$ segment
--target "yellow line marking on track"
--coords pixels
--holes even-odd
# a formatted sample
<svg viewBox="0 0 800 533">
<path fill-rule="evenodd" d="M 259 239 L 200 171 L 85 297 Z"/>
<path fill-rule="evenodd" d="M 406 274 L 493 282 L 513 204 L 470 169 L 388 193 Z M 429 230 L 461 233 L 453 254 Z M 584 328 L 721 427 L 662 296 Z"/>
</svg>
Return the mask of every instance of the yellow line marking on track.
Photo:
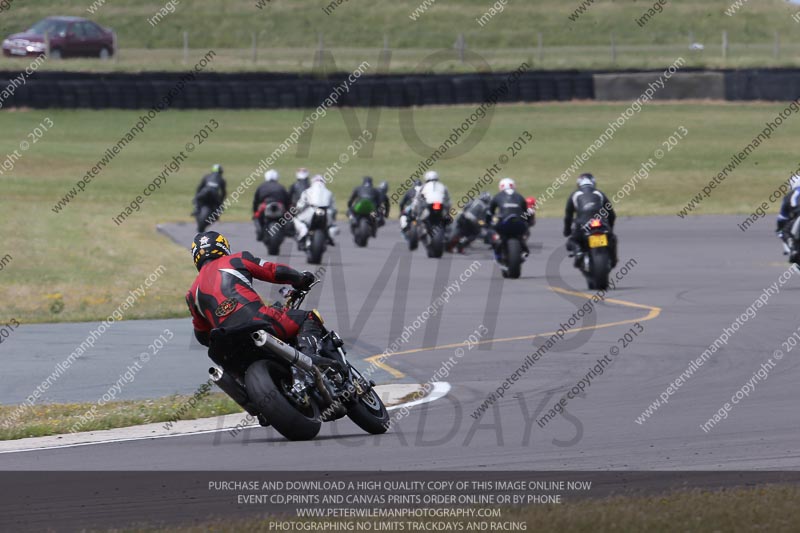
<svg viewBox="0 0 800 533">
<path fill-rule="evenodd" d="M 660 307 L 652 306 L 611 298 L 604 298 L 602 301 L 623 306 L 649 310 L 648 314 L 641 318 L 636 318 L 570 329 L 567 334 L 583 331 L 601 329 L 633 323 L 652 320 L 659 316 L 662 310 Z M 377 354 L 367 357 L 365 360 L 389 373 L 396 378 L 406 377 L 404 373 L 384 362 L 388 357 L 424 352 L 458 348 L 467 345 L 466 341 L 449 344 L 418 348 L 401 351 L 390 354 Z M 532 340 L 539 337 L 548 337 L 558 333 L 554 331 L 527 335 L 484 340 L 471 343 L 472 346 L 495 343 L 511 342 L 525 340 Z M 592 299 L 596 295 L 550 286 L 551 291 Z"/>
</svg>

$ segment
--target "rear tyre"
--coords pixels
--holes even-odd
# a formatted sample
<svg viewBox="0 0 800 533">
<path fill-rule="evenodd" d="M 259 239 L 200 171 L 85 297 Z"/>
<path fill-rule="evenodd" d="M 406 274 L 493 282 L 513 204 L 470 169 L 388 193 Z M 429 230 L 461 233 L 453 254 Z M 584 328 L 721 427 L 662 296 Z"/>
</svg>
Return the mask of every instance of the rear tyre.
<svg viewBox="0 0 800 533">
<path fill-rule="evenodd" d="M 279 384 L 282 378 L 270 375 L 270 368 L 266 361 L 255 361 L 247 370 L 245 376 L 245 382 L 249 397 L 252 403 L 269 423 L 282 435 L 288 439 L 295 441 L 312 439 L 318 434 L 321 427 L 319 408 L 312 399 L 309 403 L 305 408 L 295 405 L 284 396 Z"/>
<path fill-rule="evenodd" d="M 410 251 L 413 251 L 417 249 L 419 244 L 418 236 L 415 228 L 412 228 L 408 235 L 408 246 Z"/>
<path fill-rule="evenodd" d="M 202 206 L 198 211 L 196 217 L 197 225 L 197 229 L 198 233 L 204 232 L 206 228 L 210 225 L 208 220 L 212 214 L 211 208 L 207 206 Z"/>
<path fill-rule="evenodd" d="M 609 284 L 608 280 L 610 271 L 610 258 L 607 248 L 596 248 L 591 251 L 591 259 L 592 267 L 590 277 L 590 289 L 599 290 L 607 290 Z"/>
<path fill-rule="evenodd" d="M 428 257 L 435 258 L 441 258 L 444 250 L 444 234 L 443 229 L 439 226 L 434 226 L 431 231 L 430 242 L 427 248 L 428 253 Z"/>
<path fill-rule="evenodd" d="M 519 240 L 512 238 L 507 241 L 506 246 L 507 255 L 506 262 L 508 270 L 508 278 L 515 279 L 519 279 L 521 272 L 521 258 L 522 254 L 521 249 L 521 244 Z"/>
<path fill-rule="evenodd" d="M 366 247 L 371 231 L 368 220 L 364 218 L 359 220 L 358 224 L 355 229 L 355 244 L 359 247 Z"/>
<path fill-rule="evenodd" d="M 99 51 L 99 58 L 102 60 L 108 60 L 111 56 L 110 50 L 108 48 L 104 47 Z"/>
<path fill-rule="evenodd" d="M 268 232 L 265 236 L 265 241 L 267 249 L 269 255 L 279 255 L 282 238 L 275 231 L 275 234 L 271 235 Z"/>
<path fill-rule="evenodd" d="M 307 251 L 307 260 L 309 264 L 320 264 L 321 262 L 323 253 L 325 249 L 325 233 L 321 230 L 314 230 L 309 248 Z"/>
<path fill-rule="evenodd" d="M 62 59 L 62 54 L 61 50 L 56 48 L 49 51 L 48 55 L 48 59 L 58 60 Z"/>
</svg>

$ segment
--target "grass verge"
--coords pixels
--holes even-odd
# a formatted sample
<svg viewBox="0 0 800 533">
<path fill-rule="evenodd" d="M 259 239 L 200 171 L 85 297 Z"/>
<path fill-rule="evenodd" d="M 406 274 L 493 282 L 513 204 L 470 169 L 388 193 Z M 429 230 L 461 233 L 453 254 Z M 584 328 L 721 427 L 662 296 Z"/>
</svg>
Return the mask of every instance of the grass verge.
<svg viewBox="0 0 800 533">
<path fill-rule="evenodd" d="M 150 400 L 115 401 L 99 406 L 95 403 L 43 404 L 28 408 L 23 416 L 9 427 L 0 424 L 0 440 L 10 440 L 70 433 L 74 425 L 80 431 L 96 431 L 178 420 L 190 420 L 243 412 L 241 408 L 225 394 L 220 392 L 207 394 L 191 408 L 188 403 L 193 395 L 175 395 L 168 397 Z M 17 406 L 0 405 L 0 420 L 6 420 L 16 410 Z"/>
</svg>

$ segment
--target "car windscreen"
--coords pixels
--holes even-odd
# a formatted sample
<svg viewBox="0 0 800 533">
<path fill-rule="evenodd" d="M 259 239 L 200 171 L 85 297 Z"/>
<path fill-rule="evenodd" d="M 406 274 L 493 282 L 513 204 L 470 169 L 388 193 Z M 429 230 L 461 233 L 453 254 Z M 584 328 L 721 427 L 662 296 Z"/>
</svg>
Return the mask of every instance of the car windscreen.
<svg viewBox="0 0 800 533">
<path fill-rule="evenodd" d="M 67 23 L 64 21 L 45 19 L 38 22 L 29 28 L 28 32 L 38 35 L 43 35 L 48 32 L 51 35 L 57 35 L 66 32 L 67 27 Z"/>
</svg>

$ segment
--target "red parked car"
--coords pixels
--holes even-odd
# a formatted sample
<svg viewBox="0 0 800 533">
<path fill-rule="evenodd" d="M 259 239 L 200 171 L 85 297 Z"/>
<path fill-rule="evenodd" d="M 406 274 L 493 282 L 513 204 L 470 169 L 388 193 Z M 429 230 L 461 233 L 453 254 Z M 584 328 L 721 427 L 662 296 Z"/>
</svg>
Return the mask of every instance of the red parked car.
<svg viewBox="0 0 800 533">
<path fill-rule="evenodd" d="M 7 56 L 23 56 L 40 55 L 46 53 L 45 35 L 49 35 L 50 43 L 50 57 L 56 59 L 71 57 L 99 57 L 105 60 L 115 53 L 115 37 L 113 31 L 86 19 L 77 17 L 49 17 L 39 21 L 23 32 L 14 34 L 5 39 L 2 44 L 3 54 Z"/>
</svg>

